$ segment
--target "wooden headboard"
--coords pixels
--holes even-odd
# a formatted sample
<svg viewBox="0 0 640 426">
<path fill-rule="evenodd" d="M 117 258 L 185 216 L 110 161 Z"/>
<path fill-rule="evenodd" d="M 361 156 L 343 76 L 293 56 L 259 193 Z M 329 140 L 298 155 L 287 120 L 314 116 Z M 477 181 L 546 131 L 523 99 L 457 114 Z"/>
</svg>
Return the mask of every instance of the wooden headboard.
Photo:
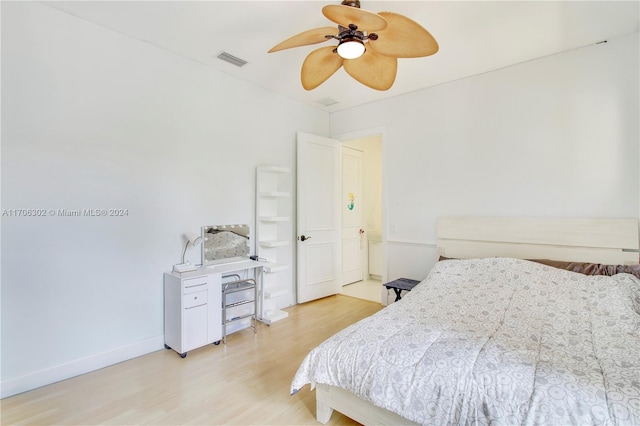
<svg viewBox="0 0 640 426">
<path fill-rule="evenodd" d="M 599 263 L 624 265 L 637 264 L 639 259 L 638 219 L 599 218 L 595 219 L 579 218 L 526 218 L 504 217 L 452 217 L 441 217 L 438 223 L 438 255 L 452 258 L 509 257 L 528 259 L 546 259 L 562 261 Z"/>
</svg>

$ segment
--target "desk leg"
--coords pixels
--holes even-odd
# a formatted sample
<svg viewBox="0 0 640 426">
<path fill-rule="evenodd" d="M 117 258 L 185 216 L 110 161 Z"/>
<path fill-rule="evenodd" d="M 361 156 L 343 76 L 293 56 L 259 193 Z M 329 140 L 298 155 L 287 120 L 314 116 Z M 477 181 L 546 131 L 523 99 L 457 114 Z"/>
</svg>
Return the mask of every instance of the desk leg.
<svg viewBox="0 0 640 426">
<path fill-rule="evenodd" d="M 263 309 L 262 304 L 264 297 L 263 281 L 264 277 L 264 269 L 261 265 L 260 267 L 254 268 L 254 278 L 256 283 L 254 305 L 254 310 L 253 323 L 254 333 L 257 334 L 257 324 L 258 320 L 261 316 L 262 310 Z"/>
</svg>

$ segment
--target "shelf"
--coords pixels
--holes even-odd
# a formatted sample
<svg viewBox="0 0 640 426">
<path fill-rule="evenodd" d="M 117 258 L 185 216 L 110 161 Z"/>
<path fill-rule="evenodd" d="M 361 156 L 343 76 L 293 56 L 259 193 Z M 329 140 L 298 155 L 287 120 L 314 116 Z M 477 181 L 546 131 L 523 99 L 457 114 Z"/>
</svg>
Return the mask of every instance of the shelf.
<svg viewBox="0 0 640 426">
<path fill-rule="evenodd" d="M 264 217 L 260 217 L 259 220 L 265 222 L 285 222 L 289 221 L 289 217 L 285 216 L 266 216 Z"/>
<path fill-rule="evenodd" d="M 234 307 L 239 306 L 246 304 L 252 303 L 255 301 L 252 299 L 249 299 L 245 300 L 238 302 L 227 304 L 225 306 L 226 309 Z"/>
<path fill-rule="evenodd" d="M 278 287 L 280 288 L 267 289 L 264 291 L 264 295 L 266 299 L 271 299 L 283 296 L 289 294 L 289 290 L 288 289 L 283 287 Z"/>
<path fill-rule="evenodd" d="M 289 269 L 289 265 L 287 264 L 272 264 L 274 265 L 264 267 L 264 271 L 267 273 L 273 273 Z"/>
<path fill-rule="evenodd" d="M 237 292 L 255 288 L 256 284 L 255 284 L 252 279 L 250 282 L 242 281 L 244 282 L 236 283 L 227 283 L 223 284 L 223 292 L 227 294 L 229 294 Z"/>
<path fill-rule="evenodd" d="M 230 323 L 236 321 L 246 318 L 252 317 L 255 315 L 252 313 L 248 313 L 250 314 L 247 314 L 239 316 L 229 319 L 226 320 L 226 323 Z"/>
<path fill-rule="evenodd" d="M 260 240 L 259 245 L 263 247 L 279 247 L 286 246 L 290 243 L 289 242 L 284 240 L 277 241 L 279 240 L 275 240 L 273 241 L 261 241 Z"/>
<path fill-rule="evenodd" d="M 267 311 L 263 318 L 261 318 L 261 321 L 267 324 L 271 324 L 272 323 L 288 317 L 288 313 L 285 311 L 279 310 L 276 310 L 272 311 Z"/>
</svg>

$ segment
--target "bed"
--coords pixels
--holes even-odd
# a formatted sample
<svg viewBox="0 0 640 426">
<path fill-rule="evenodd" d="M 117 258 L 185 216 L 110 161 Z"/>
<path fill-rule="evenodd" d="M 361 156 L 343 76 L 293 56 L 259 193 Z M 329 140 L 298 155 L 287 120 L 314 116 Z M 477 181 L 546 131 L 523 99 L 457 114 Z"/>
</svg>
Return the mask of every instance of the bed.
<svg viewBox="0 0 640 426">
<path fill-rule="evenodd" d="M 316 388 L 316 418 L 326 424 L 334 409 L 363 424 L 569 424 L 640 425 L 640 286 L 638 258 L 638 221 L 634 219 L 572 219 L 472 218 L 444 217 L 438 223 L 438 253 L 448 259 L 437 262 L 428 277 L 398 302 L 334 335 L 307 354 L 291 383 L 293 395 L 309 383 Z M 590 276 L 574 270 L 599 274 Z"/>
</svg>

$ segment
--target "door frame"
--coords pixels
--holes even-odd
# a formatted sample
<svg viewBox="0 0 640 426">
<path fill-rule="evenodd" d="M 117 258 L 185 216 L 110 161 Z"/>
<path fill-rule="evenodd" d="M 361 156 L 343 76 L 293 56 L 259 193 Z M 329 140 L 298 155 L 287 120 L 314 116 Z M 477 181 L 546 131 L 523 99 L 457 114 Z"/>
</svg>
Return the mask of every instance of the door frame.
<svg viewBox="0 0 640 426">
<path fill-rule="evenodd" d="M 341 288 L 349 284 L 362 281 L 366 279 L 365 257 L 366 250 L 362 243 L 363 238 L 364 220 L 365 204 L 364 189 L 364 153 L 362 150 L 348 146 L 342 142 L 340 148 L 341 153 L 340 157 L 341 163 L 340 167 L 341 171 L 340 194 L 341 198 L 339 203 L 340 207 L 340 217 L 341 225 L 340 229 L 341 251 L 341 277 L 340 284 Z M 359 216 L 359 222 L 357 227 L 361 231 L 357 238 L 359 240 L 357 253 L 359 273 L 356 280 L 354 276 L 354 270 L 345 271 L 345 263 L 347 252 L 353 249 L 345 250 L 345 238 L 348 233 L 345 229 L 345 212 L 347 200 L 345 198 L 345 161 L 347 157 L 358 158 L 359 164 L 357 180 L 358 184 L 358 188 L 354 188 L 357 200 L 355 206 L 356 210 L 355 214 Z M 356 235 L 352 234 L 350 237 L 355 240 Z M 348 283 L 345 283 L 346 277 L 350 277 Z M 355 227 L 351 226 L 352 232 L 355 232 Z"/>
<path fill-rule="evenodd" d="M 381 278 L 383 283 L 388 281 L 388 271 L 387 219 L 387 199 L 388 177 L 387 166 L 388 168 L 386 138 L 385 136 L 386 130 L 384 126 L 374 128 L 340 134 L 331 136 L 331 138 L 338 140 L 342 144 L 345 142 L 372 136 L 380 136 L 381 140 L 382 158 L 382 227 L 381 233 L 382 241 L 382 253 L 383 261 Z M 340 231 L 340 238 L 342 238 L 342 234 Z"/>
</svg>

